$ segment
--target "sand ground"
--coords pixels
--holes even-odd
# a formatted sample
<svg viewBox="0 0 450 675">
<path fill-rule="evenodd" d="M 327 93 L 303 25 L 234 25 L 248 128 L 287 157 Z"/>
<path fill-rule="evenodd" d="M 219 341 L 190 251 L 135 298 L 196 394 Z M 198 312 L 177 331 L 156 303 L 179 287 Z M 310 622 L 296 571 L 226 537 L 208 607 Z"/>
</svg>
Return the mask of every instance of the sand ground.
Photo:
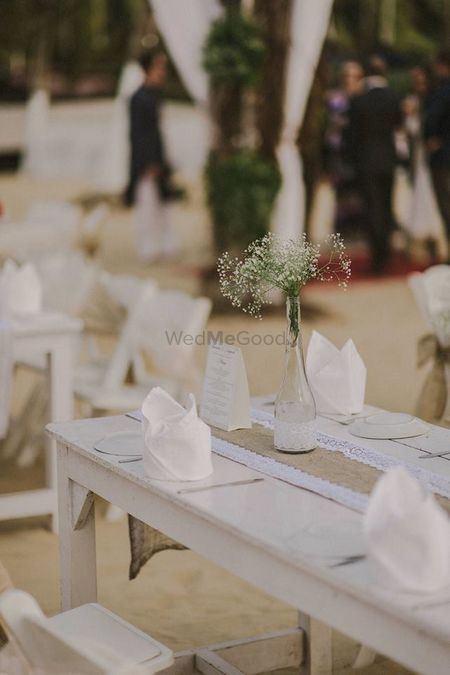
<svg viewBox="0 0 450 675">
<path fill-rule="evenodd" d="M 211 643 L 295 625 L 296 614 L 293 609 L 270 598 L 191 552 L 167 552 L 157 555 L 132 583 L 127 580 L 129 555 L 125 520 L 109 524 L 104 518 L 104 505 L 97 504 L 97 526 L 99 573 L 99 597 L 101 602 L 175 649 Z M 356 283 L 345 293 L 334 287 L 314 286 L 304 291 L 304 337 L 306 343 L 313 328 L 341 346 L 348 337 L 353 338 L 368 368 L 367 402 L 394 410 L 412 412 L 424 375 L 416 369 L 416 343 L 424 328 L 405 279 Z M 155 276 L 162 285 L 179 287 L 194 291 L 198 288 L 197 263 L 210 257 L 208 221 L 201 206 L 202 196 L 196 193 L 187 207 L 175 215 L 183 253 L 182 264 L 149 268 L 137 261 L 134 249 L 132 224 L 129 213 L 117 209 L 101 233 L 99 260 L 109 270 Z M 0 558 L 10 573 L 15 584 L 35 595 L 45 611 L 51 614 L 58 611 L 58 562 L 57 537 L 46 530 L 43 520 L 0 523 Z M 90 187 L 68 182 L 36 183 L 10 176 L 0 177 L 0 198 L 6 201 L 14 218 L 20 219 L 32 198 L 45 196 L 49 198 L 75 198 Z M 281 347 L 242 345 L 251 391 L 254 395 L 275 391 L 278 386 L 283 359 Z M 284 318 L 281 311 L 267 314 L 262 323 L 238 314 L 213 314 L 208 328 L 235 334 L 245 330 L 251 335 L 277 334 L 283 330 Z M 350 640 L 335 635 L 335 673 L 345 674 L 356 649 Z M 26 470 L 3 463 L 0 487 L 4 492 L 18 482 L 26 484 Z M 379 656 L 376 664 L 360 672 L 365 674 L 390 675 L 408 672 Z M 199 359 L 205 359 L 205 349 L 200 349 Z"/>
</svg>

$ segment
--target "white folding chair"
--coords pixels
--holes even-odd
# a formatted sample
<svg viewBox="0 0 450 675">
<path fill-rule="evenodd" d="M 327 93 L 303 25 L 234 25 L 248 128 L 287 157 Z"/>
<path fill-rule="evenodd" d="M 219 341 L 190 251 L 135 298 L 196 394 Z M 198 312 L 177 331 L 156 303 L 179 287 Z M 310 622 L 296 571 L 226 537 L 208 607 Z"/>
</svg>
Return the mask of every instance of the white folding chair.
<svg viewBox="0 0 450 675">
<path fill-rule="evenodd" d="M 206 298 L 193 298 L 186 293 L 175 291 L 157 291 L 151 286 L 143 291 L 131 309 L 112 357 L 106 369 L 88 369 L 80 374 L 75 384 L 76 396 L 90 404 L 93 409 L 99 411 L 109 410 L 122 411 L 140 407 L 151 386 L 162 386 L 177 398 L 181 398 L 187 389 L 194 389 L 198 383 L 198 374 L 194 359 L 196 347 L 195 337 L 204 329 L 211 310 L 211 301 Z M 145 365 L 145 354 L 149 356 L 156 369 L 156 374 L 150 374 Z M 126 384 L 125 379 L 131 365 L 133 367 L 135 384 Z"/>
<path fill-rule="evenodd" d="M 0 618 L 9 639 L 31 673 L 62 675 L 151 675 L 168 667 L 173 663 L 173 652 L 166 647 L 108 610 L 97 604 L 87 604 L 50 618 L 45 617 L 34 598 L 23 591 L 12 589 L 0 593 Z"/>
</svg>

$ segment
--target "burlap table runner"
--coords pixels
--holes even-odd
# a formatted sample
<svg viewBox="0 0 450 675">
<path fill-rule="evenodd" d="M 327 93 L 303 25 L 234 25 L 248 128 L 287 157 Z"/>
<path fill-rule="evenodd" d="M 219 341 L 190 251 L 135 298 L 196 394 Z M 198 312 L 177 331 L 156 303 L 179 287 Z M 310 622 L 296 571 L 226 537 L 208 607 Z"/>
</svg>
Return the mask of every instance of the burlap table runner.
<svg viewBox="0 0 450 675">
<path fill-rule="evenodd" d="M 383 472 L 360 462 L 350 459 L 340 452 L 334 452 L 318 446 L 313 452 L 301 454 L 290 454 L 277 452 L 273 446 L 273 430 L 255 423 L 252 428 L 228 432 L 212 428 L 213 437 L 223 440 L 302 471 L 310 475 L 363 494 L 369 495 Z M 180 549 L 186 548 L 180 544 L 134 518 L 129 518 L 129 525 L 131 552 L 130 579 L 134 578 L 145 563 L 157 552 L 171 548 Z M 450 500 L 440 496 L 436 495 L 437 500 L 450 514 Z"/>
</svg>

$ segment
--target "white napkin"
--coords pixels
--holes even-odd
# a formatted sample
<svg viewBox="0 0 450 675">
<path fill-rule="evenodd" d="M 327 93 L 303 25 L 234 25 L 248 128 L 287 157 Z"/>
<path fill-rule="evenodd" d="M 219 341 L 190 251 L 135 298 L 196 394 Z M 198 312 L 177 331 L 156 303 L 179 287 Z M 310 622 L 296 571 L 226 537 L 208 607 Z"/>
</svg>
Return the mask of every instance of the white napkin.
<svg viewBox="0 0 450 675">
<path fill-rule="evenodd" d="M 367 541 L 368 557 L 378 582 L 387 589 L 407 592 L 432 593 L 450 588 L 450 519 L 446 512 L 439 506 L 432 494 L 427 494 L 419 483 L 402 468 L 395 468 L 386 473 L 377 483 L 371 495 L 364 521 L 364 530 Z"/>
<path fill-rule="evenodd" d="M 359 413 L 363 409 L 367 371 L 363 361 L 351 339 L 347 341 L 340 351 L 330 341 L 314 330 L 308 348 L 306 360 L 306 367 L 307 377 L 315 400 L 317 412 L 323 413 L 347 415 Z"/>
<path fill-rule="evenodd" d="M 166 480 L 202 480 L 211 474 L 213 470 L 211 456 L 211 437 L 210 428 L 197 415 L 195 398 L 193 394 L 189 394 L 189 405 L 187 410 L 174 400 L 166 391 L 159 387 L 155 387 L 150 392 L 142 405 L 143 423 L 143 431 L 145 447 L 144 456 L 144 466 L 147 474 L 151 477 Z"/>
<path fill-rule="evenodd" d="M 25 264 L 20 267 L 13 261 L 7 260 L 2 269 L 0 275 L 0 311 L 2 316 L 34 314 L 39 313 L 42 309 L 42 286 L 38 276 L 34 268 L 31 264 Z"/>
</svg>

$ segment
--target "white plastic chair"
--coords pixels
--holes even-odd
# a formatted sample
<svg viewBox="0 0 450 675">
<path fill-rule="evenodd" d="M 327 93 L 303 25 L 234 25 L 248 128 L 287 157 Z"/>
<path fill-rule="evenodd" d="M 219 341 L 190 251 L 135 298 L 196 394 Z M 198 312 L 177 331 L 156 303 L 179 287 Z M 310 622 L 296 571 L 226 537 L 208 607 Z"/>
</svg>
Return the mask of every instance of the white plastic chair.
<svg viewBox="0 0 450 675">
<path fill-rule="evenodd" d="M 24 262 L 41 255 L 52 254 L 56 251 L 61 252 L 68 252 L 76 246 L 78 234 L 78 225 L 81 214 L 80 208 L 68 202 L 35 201 L 31 206 L 23 222 L 2 224 L 0 228 L 0 251 L 4 257 L 10 256 L 20 262 Z"/>
<path fill-rule="evenodd" d="M 44 310 L 66 313 L 74 316 L 78 316 L 86 302 L 90 292 L 94 286 L 99 276 L 98 268 L 92 263 L 86 260 L 84 256 L 78 251 L 63 253 L 57 253 L 47 256 L 43 256 L 32 260 L 42 285 Z"/>
<path fill-rule="evenodd" d="M 23 591 L 12 589 L 0 594 L 0 619 L 10 640 L 28 667 L 29 672 L 62 675 L 151 675 L 168 667 L 173 663 L 173 652 L 166 647 L 108 610 L 97 604 L 87 604 L 50 618 L 45 617 L 34 598 Z"/>
<path fill-rule="evenodd" d="M 185 293 L 177 291 L 157 291 L 150 287 L 143 291 L 130 310 L 114 353 L 106 369 L 100 370 L 89 367 L 80 373 L 75 383 L 75 391 L 77 396 L 90 404 L 93 409 L 99 411 L 109 410 L 124 411 L 139 407 L 151 387 L 158 385 L 162 386 L 177 398 L 181 398 L 187 389 L 195 389 L 198 384 L 198 373 L 194 361 L 196 346 L 195 337 L 203 332 L 211 310 L 211 301 L 206 298 L 193 298 Z M 149 374 L 145 366 L 144 354 L 148 355 L 156 369 L 156 375 Z M 133 366 L 136 384 L 124 384 L 129 367 Z M 169 337 L 189 336 L 186 344 L 182 338 L 178 346 L 174 338 L 169 345 Z"/>
</svg>

